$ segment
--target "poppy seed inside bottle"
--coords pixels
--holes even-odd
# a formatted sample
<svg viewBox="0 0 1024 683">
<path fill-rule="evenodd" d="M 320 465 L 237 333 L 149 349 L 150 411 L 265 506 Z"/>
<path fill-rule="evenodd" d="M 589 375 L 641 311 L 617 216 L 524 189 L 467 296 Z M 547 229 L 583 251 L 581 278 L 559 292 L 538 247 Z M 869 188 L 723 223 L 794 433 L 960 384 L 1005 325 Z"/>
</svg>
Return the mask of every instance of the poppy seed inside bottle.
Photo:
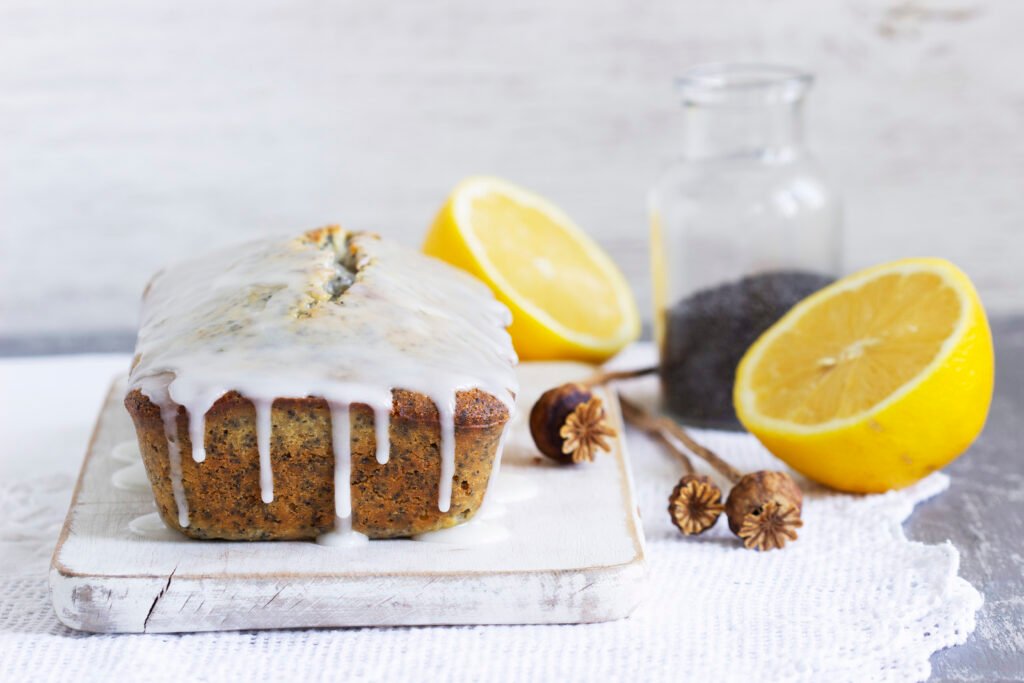
<svg viewBox="0 0 1024 683">
<path fill-rule="evenodd" d="M 660 368 L 663 397 L 667 410 L 692 423 L 723 427 L 739 427 L 732 402 L 732 392 L 737 366 L 743 355 L 756 339 L 798 302 L 834 281 L 832 277 L 811 272 L 790 270 L 768 272 L 746 277 L 737 281 L 698 291 L 682 299 L 664 312 L 665 322 Z"/>
</svg>

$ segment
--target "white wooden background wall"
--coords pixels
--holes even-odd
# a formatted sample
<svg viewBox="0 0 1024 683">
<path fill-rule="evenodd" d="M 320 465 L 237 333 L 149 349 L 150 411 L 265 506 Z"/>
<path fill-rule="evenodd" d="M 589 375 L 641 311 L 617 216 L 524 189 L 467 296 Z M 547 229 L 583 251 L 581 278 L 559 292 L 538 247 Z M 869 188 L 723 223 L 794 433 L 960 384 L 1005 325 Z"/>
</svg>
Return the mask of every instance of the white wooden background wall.
<svg viewBox="0 0 1024 683">
<path fill-rule="evenodd" d="M 848 210 L 847 262 L 849 268 L 903 255 L 928 253 L 953 257 L 976 278 L 990 307 L 1024 309 L 1024 75 L 1024 3 L 1014 0 L 570 0 L 410 2 L 251 0 L 209 3 L 190 0 L 59 2 L 55 0 L 0 0 L 0 335 L 134 327 L 137 297 L 148 275 L 161 264 L 215 244 L 337 221 L 352 227 L 376 229 L 416 244 L 449 188 L 463 175 L 487 171 L 520 182 L 555 200 L 613 252 L 634 282 L 643 309 L 649 305 L 644 190 L 677 146 L 678 115 L 670 84 L 672 76 L 693 63 L 714 60 L 771 60 L 808 66 L 821 78 L 810 102 L 811 136 L 819 155 L 843 182 Z"/>
</svg>

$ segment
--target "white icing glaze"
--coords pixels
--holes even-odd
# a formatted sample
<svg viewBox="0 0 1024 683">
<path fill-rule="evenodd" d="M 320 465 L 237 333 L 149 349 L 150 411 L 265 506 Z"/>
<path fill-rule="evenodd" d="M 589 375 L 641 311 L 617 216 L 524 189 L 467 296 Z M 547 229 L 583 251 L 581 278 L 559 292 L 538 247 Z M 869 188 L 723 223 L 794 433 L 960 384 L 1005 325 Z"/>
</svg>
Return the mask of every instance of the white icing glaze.
<svg viewBox="0 0 1024 683">
<path fill-rule="evenodd" d="M 512 420 L 506 423 L 500 436 L 487 486 L 482 504 L 472 519 L 458 526 L 412 536 L 412 541 L 446 545 L 465 548 L 504 541 L 509 535 L 508 529 L 501 521 L 508 511 L 505 502 L 519 502 L 536 495 L 536 487 L 522 475 L 502 470 L 501 463 L 504 447 L 512 428 Z M 518 493 L 502 496 L 502 482 L 509 478 L 513 479 L 509 489 Z"/>
<path fill-rule="evenodd" d="M 450 508 L 455 468 L 455 431 L 454 422 L 455 396 L 453 392 L 449 397 L 440 397 L 434 400 L 439 413 L 440 425 L 440 453 L 441 461 L 438 500 L 438 507 L 441 512 L 448 512 Z"/>
<path fill-rule="evenodd" d="M 183 539 L 182 535 L 176 531 L 167 527 L 158 513 L 154 512 L 134 518 L 128 522 L 128 527 L 131 532 L 139 536 L 155 540 L 165 540 L 170 541 Z"/>
<path fill-rule="evenodd" d="M 481 520 L 498 520 L 504 517 L 507 513 L 507 506 L 503 503 L 497 501 L 493 496 L 486 505 L 482 505 L 473 518 Z"/>
<path fill-rule="evenodd" d="M 391 405 L 384 407 L 378 406 L 374 408 L 375 431 L 376 453 L 376 459 L 379 464 L 386 464 L 389 460 L 390 453 L 389 444 L 389 432 Z"/>
<path fill-rule="evenodd" d="M 334 476 L 335 508 L 336 516 L 343 519 L 349 519 L 351 515 L 351 490 L 350 486 L 351 466 L 350 417 L 348 404 L 331 404 L 332 433 L 332 446 L 335 463 Z"/>
<path fill-rule="evenodd" d="M 404 389 L 430 396 L 440 416 L 438 510 L 450 509 L 455 462 L 455 400 L 457 391 L 478 388 L 502 400 L 511 414 L 517 385 L 513 368 L 516 359 L 506 328 L 512 316 L 479 281 L 443 263 L 369 234 L 327 229 L 298 238 L 261 240 L 221 251 L 158 273 L 147 290 L 129 390 L 138 389 L 160 408 L 167 436 L 172 485 L 181 525 L 188 526 L 188 511 L 181 480 L 181 456 L 176 427 L 178 405 L 186 407 L 194 461 L 205 460 L 205 413 L 225 393 L 236 390 L 255 405 L 261 496 L 265 503 L 273 502 L 272 439 L 272 402 L 277 398 L 324 397 L 332 408 L 336 511 L 339 535 L 351 535 L 350 461 L 347 418 L 351 403 L 367 404 L 374 412 L 377 462 L 386 464 L 390 449 L 388 431 L 393 389 Z"/>
<path fill-rule="evenodd" d="M 114 472 L 111 477 L 111 481 L 115 488 L 127 491 L 138 492 L 151 492 L 151 487 L 144 467 L 141 461 L 119 469 Z"/>
<path fill-rule="evenodd" d="M 168 373 L 164 372 L 139 378 L 137 387 L 159 407 L 167 444 L 169 469 L 173 496 L 175 501 L 180 525 L 186 528 L 189 524 L 189 513 L 182 480 L 182 474 L 180 444 L 178 437 L 177 422 L 179 405 L 171 399 L 168 389 Z"/>
<path fill-rule="evenodd" d="M 499 476 L 504 449 L 512 429 L 513 419 L 509 419 L 504 426 L 500 436 L 484 496 L 476 516 L 487 513 L 491 507 L 501 508 L 503 514 L 503 507 L 498 502 L 494 493 L 495 483 L 499 480 Z"/>
<path fill-rule="evenodd" d="M 463 547 L 471 547 L 480 545 L 500 542 L 508 538 L 509 534 L 507 527 L 488 520 L 479 519 L 475 517 L 465 523 L 452 527 L 429 532 L 413 536 L 413 540 L 420 542 L 433 543 Z"/>
<path fill-rule="evenodd" d="M 190 441 L 192 445 L 192 456 L 194 461 L 198 463 L 204 462 L 206 457 L 205 442 L 205 411 L 201 414 L 196 414 L 194 418 L 190 413 L 189 426 Z"/>
<path fill-rule="evenodd" d="M 264 503 L 270 503 L 274 500 L 273 487 L 273 477 L 270 454 L 270 444 L 272 428 L 271 416 L 273 399 L 261 398 L 252 398 L 256 416 L 256 432 L 259 457 L 261 498 Z"/>
<path fill-rule="evenodd" d="M 504 503 L 521 502 L 535 497 L 538 493 L 537 485 L 525 474 L 505 471 L 493 484 L 493 496 L 497 502 Z M 488 493 L 492 492 L 491 486 L 489 484 Z"/>
<path fill-rule="evenodd" d="M 321 534 L 317 537 L 316 542 L 319 545 L 334 547 L 358 547 L 366 544 L 369 540 L 367 536 L 353 529 L 351 522 L 351 517 L 343 517 L 337 516 L 335 522 L 335 527 L 332 531 Z"/>
<path fill-rule="evenodd" d="M 112 449 L 111 456 L 113 459 L 123 463 L 130 464 L 141 462 L 141 454 L 138 444 L 136 440 L 120 442 Z"/>
<path fill-rule="evenodd" d="M 206 457 L 205 442 L 205 414 L 224 392 L 214 389 L 205 393 L 196 396 L 192 407 L 196 410 L 193 414 L 190 410 L 189 425 L 189 431 L 192 448 L 192 457 L 195 462 L 204 462 Z"/>
</svg>

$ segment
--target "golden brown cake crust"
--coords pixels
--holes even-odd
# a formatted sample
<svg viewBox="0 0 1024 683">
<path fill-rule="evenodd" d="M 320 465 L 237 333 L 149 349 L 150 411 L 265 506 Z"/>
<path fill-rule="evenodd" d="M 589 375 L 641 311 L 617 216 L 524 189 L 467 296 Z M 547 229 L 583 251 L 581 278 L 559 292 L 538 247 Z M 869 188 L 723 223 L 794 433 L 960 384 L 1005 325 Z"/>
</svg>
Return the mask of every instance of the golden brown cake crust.
<svg viewBox="0 0 1024 683">
<path fill-rule="evenodd" d="M 261 501 L 254 406 L 236 391 L 223 395 L 206 414 L 206 459 L 199 464 L 190 457 L 189 416 L 183 407 L 178 408 L 177 437 L 181 446 L 182 482 L 190 514 L 189 527 L 181 528 L 172 491 L 167 444 L 159 408 L 137 389 L 127 395 L 124 402 L 135 424 L 143 459 L 161 516 L 168 525 L 195 539 L 259 540 L 312 538 L 334 527 L 334 459 L 331 441 L 331 416 L 327 402 L 320 398 L 280 399 L 273 401 L 271 447 L 274 499 L 269 505 Z M 352 498 L 353 528 L 373 538 L 401 537 L 452 526 L 471 518 L 481 504 L 503 429 L 509 417 L 508 408 L 494 396 L 476 389 L 457 392 L 455 416 L 456 457 L 451 508 L 445 514 L 438 509 L 440 423 L 437 409 L 429 396 L 396 388 L 392 394 L 389 462 L 378 464 L 372 409 L 358 402 L 351 407 Z"/>
</svg>

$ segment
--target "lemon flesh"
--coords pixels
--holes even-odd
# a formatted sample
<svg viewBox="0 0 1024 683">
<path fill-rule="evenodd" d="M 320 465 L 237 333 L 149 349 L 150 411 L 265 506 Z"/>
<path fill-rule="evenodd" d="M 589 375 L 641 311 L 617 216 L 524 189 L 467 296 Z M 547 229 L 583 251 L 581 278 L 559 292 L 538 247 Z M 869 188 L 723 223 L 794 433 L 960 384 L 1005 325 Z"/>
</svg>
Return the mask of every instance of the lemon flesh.
<svg viewBox="0 0 1024 683">
<path fill-rule="evenodd" d="M 756 341 L 739 363 L 733 400 L 742 423 L 777 456 L 809 477 L 837 489 L 865 492 L 904 487 L 951 461 L 968 447 L 983 427 L 991 399 L 994 370 L 991 336 L 985 314 L 972 284 L 952 263 L 939 259 L 906 259 L 853 274 L 802 301 Z"/>
<path fill-rule="evenodd" d="M 513 322 L 509 330 L 518 354 L 524 359 L 572 359 L 596 362 L 605 360 L 639 335 L 639 318 L 633 298 L 624 277 L 606 253 L 557 208 L 530 192 L 493 178 L 472 178 L 460 184 L 440 211 L 424 243 L 424 252 L 464 269 L 482 279 L 513 312 Z"/>
</svg>

